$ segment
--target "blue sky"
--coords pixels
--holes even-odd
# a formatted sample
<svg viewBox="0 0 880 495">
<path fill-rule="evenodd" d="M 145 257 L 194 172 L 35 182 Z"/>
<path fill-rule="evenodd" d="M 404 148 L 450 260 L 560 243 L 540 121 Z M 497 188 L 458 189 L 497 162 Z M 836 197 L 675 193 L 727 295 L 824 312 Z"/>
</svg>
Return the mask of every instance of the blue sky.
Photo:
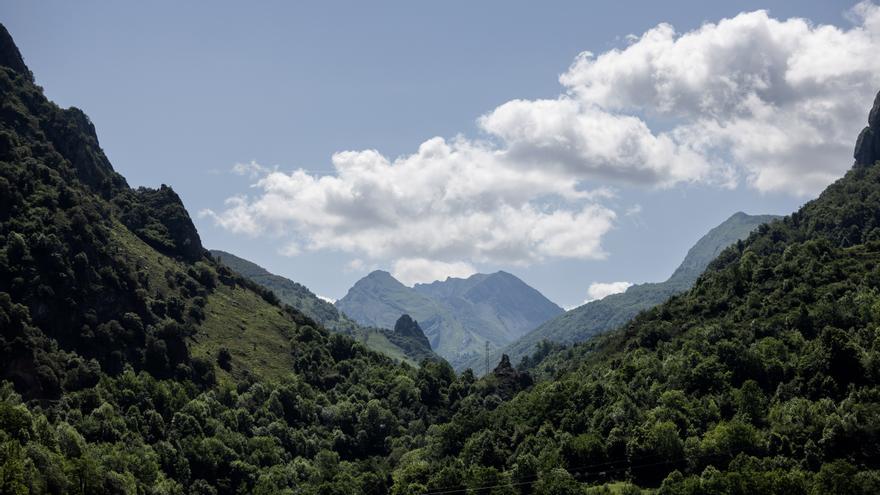
<svg viewBox="0 0 880 495">
<path fill-rule="evenodd" d="M 697 238 L 735 212 L 788 214 L 851 164 L 850 150 L 878 85 L 872 60 L 858 58 L 873 49 L 878 26 L 872 5 L 847 2 L 555 2 L 383 2 L 267 2 L 262 4 L 174 2 L 48 2 L 6 1 L 0 15 L 48 96 L 61 105 L 81 107 L 94 121 L 102 145 L 114 165 L 134 186 L 172 185 L 190 210 L 206 247 L 231 251 L 306 285 L 319 294 L 337 299 L 372 267 L 397 271 L 406 281 L 501 269 L 515 273 L 563 307 L 583 302 L 592 283 L 665 280 Z M 700 61 L 677 59 L 704 52 L 724 60 L 700 80 Z M 690 37 L 685 34 L 723 19 L 734 20 Z M 833 128 L 842 135 L 815 137 L 815 131 Z M 579 65 L 571 65 L 584 50 L 595 54 Z M 725 36 L 755 42 L 728 46 Z M 774 146 L 756 146 L 755 136 L 766 137 Z M 454 200 L 431 186 L 458 191 Z M 358 191 L 353 198 L 337 198 L 340 191 Z M 374 184 L 375 197 L 357 195 Z M 766 8 L 769 15 L 737 15 Z M 594 137 L 613 128 L 608 142 Z M 830 109 L 822 117 L 803 109 Z M 675 34 L 656 27 L 662 23 L 673 25 Z M 785 21 L 793 16 L 810 20 L 802 24 Z"/>
</svg>

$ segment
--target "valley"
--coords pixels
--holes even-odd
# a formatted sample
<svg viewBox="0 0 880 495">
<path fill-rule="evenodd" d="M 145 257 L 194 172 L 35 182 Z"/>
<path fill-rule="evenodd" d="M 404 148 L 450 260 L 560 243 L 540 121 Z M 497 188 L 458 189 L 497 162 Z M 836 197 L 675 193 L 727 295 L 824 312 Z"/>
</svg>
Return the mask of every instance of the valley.
<svg viewBox="0 0 880 495">
<path fill-rule="evenodd" d="M 82 110 L 50 101 L 6 27 L 0 23 L 0 494 L 232 495 L 237 494 L 519 494 L 871 494 L 880 492 L 880 93 L 860 111 L 852 165 L 823 190 L 786 216 L 735 213 L 699 239 L 667 281 L 638 284 L 566 311 L 509 271 L 480 273 L 470 264 L 439 257 L 426 273 L 472 273 L 408 285 L 362 261 L 326 274 L 327 279 L 355 265 L 363 276 L 333 304 L 303 285 L 262 268 L 273 265 L 205 247 L 191 209 L 172 186 L 134 187 L 116 170 L 98 140 L 105 133 Z M 472 183 L 434 193 L 470 213 L 481 238 L 445 245 L 452 229 L 399 239 L 389 237 L 393 196 L 405 188 L 406 208 L 418 209 L 418 180 L 377 192 L 358 181 L 356 212 L 316 206 L 305 215 L 322 230 L 297 245 L 277 248 L 291 256 L 319 248 L 336 253 L 374 238 L 373 253 L 436 249 L 476 261 L 493 252 L 514 267 L 559 256 L 567 263 L 604 263 L 600 242 L 605 232 L 635 221 L 639 210 L 611 191 L 555 177 L 569 189 L 529 182 L 549 199 L 543 210 L 522 199 L 526 185 L 496 175 L 489 186 L 521 200 L 520 208 L 501 208 L 516 217 L 517 235 L 505 236 L 505 220 L 489 219 L 490 197 L 464 198 Z M 572 104 L 573 117 L 501 132 L 508 110 L 523 110 L 516 99 L 478 122 L 505 142 L 552 129 L 557 135 L 532 147 L 436 139 L 423 144 L 418 156 L 509 161 L 535 156 L 564 140 L 560 163 L 540 162 L 554 173 L 575 173 L 566 153 L 583 143 L 554 127 L 608 110 L 597 103 Z M 270 188 L 275 201 L 292 190 L 315 205 L 347 195 L 343 180 L 405 169 L 413 158 L 371 165 L 378 151 L 334 154 L 335 175 L 287 174 L 254 166 L 254 188 Z M 601 93 L 594 82 L 541 105 L 552 108 Z M 228 203 L 240 221 L 266 205 L 240 195 Z M 676 155 L 686 170 L 702 169 L 695 145 Z M 687 132 L 677 128 L 651 150 L 662 155 Z M 573 65 L 606 62 L 624 51 L 615 48 L 598 58 L 582 54 Z M 742 187 L 762 186 L 782 175 L 751 174 Z M 550 203 L 579 200 L 575 214 Z M 371 238 L 358 229 L 370 220 L 379 225 Z M 673 35 L 665 24 L 643 39 Z M 707 23 L 679 43 L 718 28 Z M 747 134 L 775 146 L 768 132 Z M 273 221 L 302 212 L 280 209 Z M 831 104 L 809 108 L 817 113 L 834 111 Z M 768 14 L 760 10 L 747 18 L 753 24 Z M 318 186 L 333 190 L 326 198 L 314 193 Z M 638 170 L 640 181 L 661 172 Z M 758 90 L 744 100 L 758 107 Z M 828 156 L 809 149 L 798 157 Z M 260 229 L 243 220 L 251 236 Z M 442 175 L 430 168 L 428 183 Z M 525 110 L 511 121 L 526 122 Z"/>
</svg>

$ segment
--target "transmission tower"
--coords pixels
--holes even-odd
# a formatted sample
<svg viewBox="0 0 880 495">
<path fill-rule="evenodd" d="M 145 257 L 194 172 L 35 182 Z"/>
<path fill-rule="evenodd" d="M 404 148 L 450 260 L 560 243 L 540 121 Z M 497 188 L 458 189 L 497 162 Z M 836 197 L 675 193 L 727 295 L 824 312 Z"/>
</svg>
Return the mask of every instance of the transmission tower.
<svg viewBox="0 0 880 495">
<path fill-rule="evenodd" d="M 485 375 L 487 376 L 489 373 L 490 364 L 489 347 L 489 343 L 487 339 L 484 343 L 485 345 Z"/>
</svg>

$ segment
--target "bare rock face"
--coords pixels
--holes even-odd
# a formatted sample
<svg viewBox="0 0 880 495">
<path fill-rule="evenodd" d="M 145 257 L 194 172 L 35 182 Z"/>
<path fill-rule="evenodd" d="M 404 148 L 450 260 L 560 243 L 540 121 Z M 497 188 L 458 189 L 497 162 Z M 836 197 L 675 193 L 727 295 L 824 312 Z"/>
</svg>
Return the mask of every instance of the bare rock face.
<svg viewBox="0 0 880 495">
<path fill-rule="evenodd" d="M 869 114 L 868 123 L 869 125 L 862 130 L 857 139 L 854 155 L 855 161 L 854 167 L 864 167 L 871 166 L 880 159 L 880 93 L 878 93 L 871 110 Z"/>
</svg>

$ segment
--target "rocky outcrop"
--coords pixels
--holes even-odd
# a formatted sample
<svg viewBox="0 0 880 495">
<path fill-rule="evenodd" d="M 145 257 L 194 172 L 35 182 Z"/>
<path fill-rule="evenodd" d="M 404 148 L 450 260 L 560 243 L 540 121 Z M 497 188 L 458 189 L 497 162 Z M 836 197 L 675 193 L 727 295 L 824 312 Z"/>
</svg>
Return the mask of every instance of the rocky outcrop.
<svg viewBox="0 0 880 495">
<path fill-rule="evenodd" d="M 395 334 L 410 338 L 415 340 L 422 344 L 429 349 L 431 348 L 430 343 L 418 323 L 407 314 L 403 314 L 396 322 L 393 330 Z"/>
<path fill-rule="evenodd" d="M 864 167 L 872 165 L 880 159 L 880 92 L 876 97 L 872 108 L 869 114 L 868 124 L 859 135 L 857 140 L 854 154 L 855 162 L 855 167 Z"/>
<path fill-rule="evenodd" d="M 182 201 L 172 188 L 163 184 L 159 189 L 143 188 L 122 191 L 114 197 L 113 202 L 120 210 L 120 218 L 126 226 L 155 249 L 167 255 L 190 261 L 196 261 L 202 258 L 204 252 L 199 235 Z"/>
<path fill-rule="evenodd" d="M 492 376 L 496 392 L 502 399 L 507 400 L 511 398 L 518 392 L 532 385 L 533 381 L 528 372 L 521 372 L 512 366 L 508 354 L 503 354 L 499 363 L 492 372 Z"/>
<path fill-rule="evenodd" d="M 0 66 L 4 66 L 23 76 L 30 82 L 34 81 L 33 75 L 24 62 L 20 53 L 10 34 L 4 26 L 0 23 Z"/>
</svg>

